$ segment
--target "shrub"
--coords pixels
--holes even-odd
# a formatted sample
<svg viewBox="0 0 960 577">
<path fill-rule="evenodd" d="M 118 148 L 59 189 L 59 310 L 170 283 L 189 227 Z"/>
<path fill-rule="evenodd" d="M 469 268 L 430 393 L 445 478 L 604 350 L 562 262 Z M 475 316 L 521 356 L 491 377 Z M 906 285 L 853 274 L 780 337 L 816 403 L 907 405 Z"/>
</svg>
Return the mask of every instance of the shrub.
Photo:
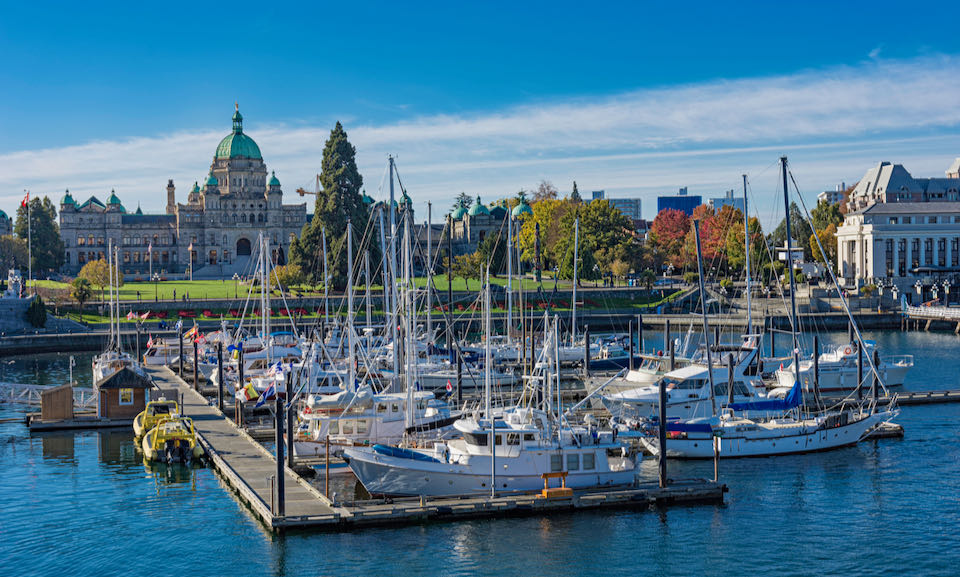
<svg viewBox="0 0 960 577">
<path fill-rule="evenodd" d="M 26 317 L 31 326 L 37 328 L 41 328 L 45 327 L 47 317 L 47 313 L 45 305 L 41 296 L 36 295 L 26 312 Z"/>
</svg>

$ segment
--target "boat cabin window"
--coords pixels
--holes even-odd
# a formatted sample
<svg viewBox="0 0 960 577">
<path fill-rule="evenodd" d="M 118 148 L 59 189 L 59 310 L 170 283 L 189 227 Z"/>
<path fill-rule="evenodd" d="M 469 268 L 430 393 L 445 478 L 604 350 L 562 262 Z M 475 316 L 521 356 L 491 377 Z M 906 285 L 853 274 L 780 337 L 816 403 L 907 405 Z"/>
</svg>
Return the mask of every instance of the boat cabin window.
<svg viewBox="0 0 960 577">
<path fill-rule="evenodd" d="M 464 438 L 468 444 L 476 446 L 487 446 L 488 442 L 488 435 L 485 433 L 478 434 L 476 433 L 464 433 Z"/>
<path fill-rule="evenodd" d="M 520 434 L 516 433 L 508 433 L 506 437 L 507 445 L 520 445 Z"/>
<path fill-rule="evenodd" d="M 595 453 L 583 453 L 583 470 L 593 470 L 596 468 L 595 457 Z"/>
<path fill-rule="evenodd" d="M 342 421 L 341 428 L 342 434 L 353 434 L 353 421 Z"/>
<path fill-rule="evenodd" d="M 567 471 L 575 471 L 579 470 L 579 454 L 573 453 L 567 453 Z"/>
<path fill-rule="evenodd" d="M 356 429 L 358 434 L 363 434 L 367 433 L 368 429 L 368 424 L 366 420 L 361 419 L 357 421 L 357 425 Z"/>
<path fill-rule="evenodd" d="M 562 454 L 551 454 L 551 472 L 558 472 L 562 471 L 563 467 Z"/>
<path fill-rule="evenodd" d="M 497 445 L 501 445 L 503 444 L 503 440 L 501 435 L 497 434 L 496 436 L 495 434 L 495 444 Z"/>
<path fill-rule="evenodd" d="M 531 442 L 535 441 L 535 435 L 532 433 L 524 433 L 523 436 L 523 440 L 526 442 Z"/>
<path fill-rule="evenodd" d="M 399 412 L 399 405 L 396 403 L 392 403 L 391 406 L 391 412 L 395 413 Z"/>
<path fill-rule="evenodd" d="M 734 381 L 734 394 L 738 396 L 750 396 L 750 393 L 745 384 L 741 381 Z M 715 395 L 719 397 L 726 397 L 728 394 L 728 384 L 726 381 L 717 383 L 714 386 Z"/>
<path fill-rule="evenodd" d="M 386 403 L 377 403 L 376 408 L 376 412 L 381 413 L 386 413 L 387 411 L 387 407 L 388 407 Z"/>
</svg>

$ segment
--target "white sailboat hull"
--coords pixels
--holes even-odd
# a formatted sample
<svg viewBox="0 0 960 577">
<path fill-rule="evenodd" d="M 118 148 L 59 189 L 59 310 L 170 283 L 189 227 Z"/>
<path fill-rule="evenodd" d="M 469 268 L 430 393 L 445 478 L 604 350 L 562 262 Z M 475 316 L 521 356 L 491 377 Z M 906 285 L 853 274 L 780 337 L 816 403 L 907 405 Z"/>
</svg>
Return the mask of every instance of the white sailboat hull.
<svg viewBox="0 0 960 577">
<path fill-rule="evenodd" d="M 796 454 L 829 450 L 856 444 L 875 427 L 893 417 L 890 413 L 876 413 L 846 425 L 829 428 L 820 428 L 812 424 L 799 423 L 794 427 L 778 427 L 771 430 L 761 428 L 742 432 L 731 430 L 719 438 L 719 458 L 730 458 L 772 456 Z M 706 433 L 696 433 L 684 438 L 667 438 L 667 458 L 706 459 L 714 457 L 714 438 Z M 647 450 L 656 456 L 660 453 L 658 439 L 651 437 L 642 437 L 641 442 Z"/>
<path fill-rule="evenodd" d="M 491 490 L 491 460 L 489 456 L 471 456 L 467 464 L 422 461 L 379 454 L 368 448 L 351 448 L 344 450 L 344 455 L 359 480 L 371 494 L 441 496 L 489 494 Z M 498 456 L 496 460 L 496 493 L 535 492 L 543 489 L 542 474 L 550 472 L 550 455 L 557 451 L 545 450 L 539 451 L 524 451 L 521 457 L 514 458 Z M 635 468 L 616 471 L 600 471 L 568 471 L 566 487 L 577 489 L 631 484 L 635 477 Z"/>
</svg>

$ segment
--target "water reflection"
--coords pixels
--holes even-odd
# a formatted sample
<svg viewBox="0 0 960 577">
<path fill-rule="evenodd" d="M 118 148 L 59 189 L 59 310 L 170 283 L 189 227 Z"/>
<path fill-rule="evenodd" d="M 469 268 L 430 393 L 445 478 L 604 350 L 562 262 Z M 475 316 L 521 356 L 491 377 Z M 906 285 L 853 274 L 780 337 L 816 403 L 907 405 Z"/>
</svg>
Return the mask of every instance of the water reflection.
<svg viewBox="0 0 960 577">
<path fill-rule="evenodd" d="M 192 490 L 196 491 L 196 476 L 193 471 L 204 468 L 202 463 L 196 462 L 186 465 L 178 463 L 174 464 L 157 463 L 143 459 L 142 463 L 147 476 L 151 477 L 154 481 L 158 496 L 162 487 L 173 485 L 180 485 L 189 484 Z"/>
<path fill-rule="evenodd" d="M 64 463 L 76 464 L 75 453 L 75 435 L 73 431 L 67 432 L 57 432 L 38 434 L 41 438 L 43 458 Z"/>
<path fill-rule="evenodd" d="M 98 431 L 99 449 L 99 461 L 105 464 L 114 465 L 131 465 L 136 463 L 138 459 L 135 443 L 133 436 L 132 431 L 124 429 L 106 430 Z"/>
</svg>

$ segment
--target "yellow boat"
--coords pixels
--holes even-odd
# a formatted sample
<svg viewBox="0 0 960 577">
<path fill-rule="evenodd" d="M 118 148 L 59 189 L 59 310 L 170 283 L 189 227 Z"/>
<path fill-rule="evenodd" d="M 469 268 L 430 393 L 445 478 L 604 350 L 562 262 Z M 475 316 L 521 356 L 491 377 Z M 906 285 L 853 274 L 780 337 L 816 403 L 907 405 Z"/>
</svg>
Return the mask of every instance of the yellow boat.
<svg viewBox="0 0 960 577">
<path fill-rule="evenodd" d="M 138 438 L 155 427 L 161 419 L 180 412 L 176 401 L 166 399 L 162 397 L 160 399 L 148 402 L 146 408 L 135 417 L 133 424 L 135 435 Z"/>
<path fill-rule="evenodd" d="M 162 419 L 143 437 L 141 444 L 145 458 L 151 461 L 165 462 L 169 464 L 176 462 L 188 464 L 195 458 L 199 458 L 203 452 L 202 448 L 197 444 L 194 426 L 191 419 L 174 414 Z"/>
</svg>

